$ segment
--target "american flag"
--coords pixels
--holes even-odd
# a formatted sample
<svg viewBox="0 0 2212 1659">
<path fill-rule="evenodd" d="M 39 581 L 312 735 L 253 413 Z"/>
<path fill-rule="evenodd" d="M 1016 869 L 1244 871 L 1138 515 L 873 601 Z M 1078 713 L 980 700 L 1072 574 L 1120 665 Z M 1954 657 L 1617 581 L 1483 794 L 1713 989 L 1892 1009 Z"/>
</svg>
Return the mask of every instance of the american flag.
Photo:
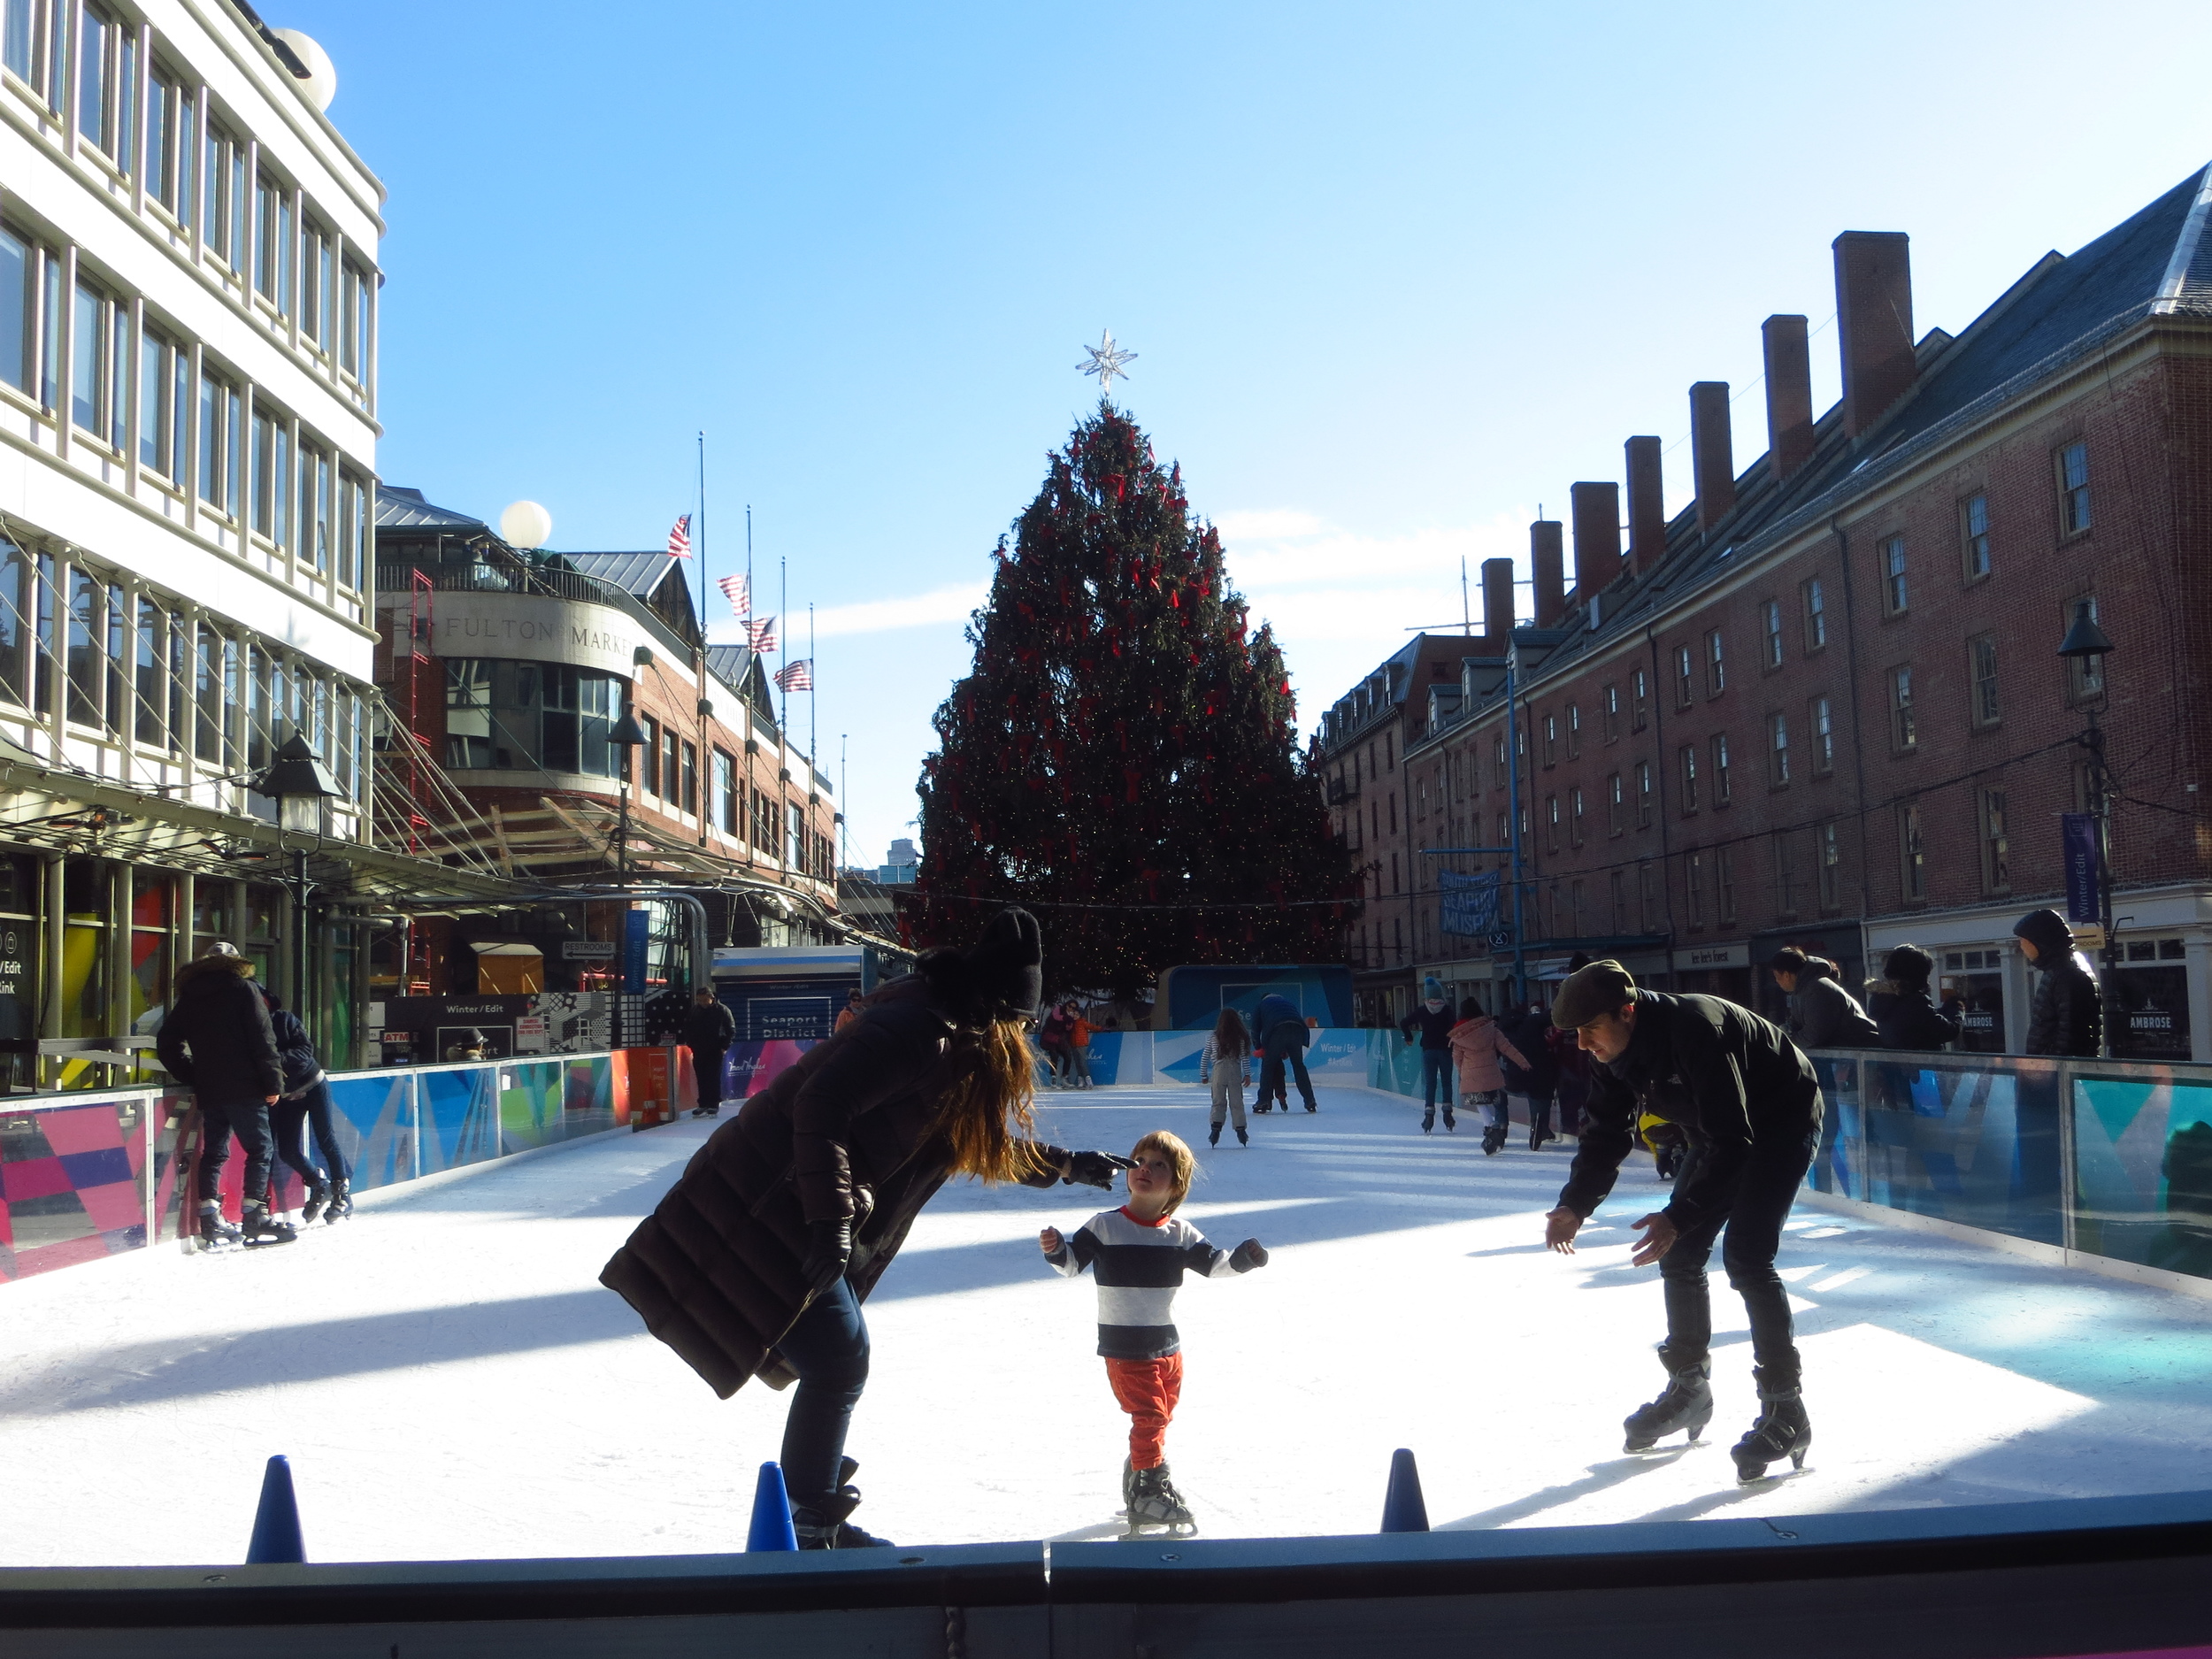
<svg viewBox="0 0 2212 1659">
<path fill-rule="evenodd" d="M 776 618 L 772 616 L 759 620 L 745 620 L 742 625 L 748 644 L 757 654 L 772 654 L 778 650 L 774 628 Z"/>
<path fill-rule="evenodd" d="M 668 537 L 667 552 L 674 557 L 687 558 L 691 554 L 691 516 L 687 513 L 679 518 L 672 528 Z"/>
<path fill-rule="evenodd" d="M 749 618 L 750 611 L 749 577 L 742 575 L 730 575 L 718 580 L 717 584 L 732 605 L 734 615 L 741 619 Z"/>
<path fill-rule="evenodd" d="M 799 659 L 787 664 L 774 676 L 775 684 L 786 692 L 812 690 L 811 659 Z"/>
</svg>

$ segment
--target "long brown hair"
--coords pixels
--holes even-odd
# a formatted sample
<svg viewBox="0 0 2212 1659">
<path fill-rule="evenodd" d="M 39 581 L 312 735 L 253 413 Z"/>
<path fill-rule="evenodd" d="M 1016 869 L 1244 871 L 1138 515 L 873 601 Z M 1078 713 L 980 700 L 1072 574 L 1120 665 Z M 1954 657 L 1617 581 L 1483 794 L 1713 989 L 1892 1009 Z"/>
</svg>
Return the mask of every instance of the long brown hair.
<svg viewBox="0 0 2212 1659">
<path fill-rule="evenodd" d="M 1223 1056 L 1242 1056 L 1250 1049 L 1250 1037 L 1240 1013 L 1233 1007 L 1224 1006 L 1214 1031 L 1217 1053 Z"/>
<path fill-rule="evenodd" d="M 979 1031 L 962 1030 L 955 1038 L 947 1058 L 955 1073 L 941 1093 L 936 1127 L 950 1146 L 952 1170 L 991 1182 L 1017 1181 L 1043 1168 L 1031 1149 L 1033 1117 L 1035 1055 L 1028 1039 L 1025 1021 L 1001 1019 Z"/>
</svg>

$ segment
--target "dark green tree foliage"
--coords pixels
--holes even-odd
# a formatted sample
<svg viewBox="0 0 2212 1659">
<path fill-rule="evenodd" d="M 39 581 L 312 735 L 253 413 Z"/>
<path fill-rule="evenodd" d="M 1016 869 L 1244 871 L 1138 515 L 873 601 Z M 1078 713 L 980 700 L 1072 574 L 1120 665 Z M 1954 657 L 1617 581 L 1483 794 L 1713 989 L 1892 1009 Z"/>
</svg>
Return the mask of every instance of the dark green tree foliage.
<svg viewBox="0 0 2212 1659">
<path fill-rule="evenodd" d="M 1179 963 L 1337 961 L 1359 884 L 1294 741 L 1292 699 L 1280 654 L 1267 626 L 1248 632 L 1246 603 L 1228 586 L 1217 531 L 1190 520 L 1179 469 L 1159 466 L 1149 442 L 1128 417 L 1104 401 L 1050 459 L 1044 487 L 998 548 L 991 598 L 967 629 L 975 662 L 933 716 L 941 751 L 927 759 L 920 785 L 922 853 L 911 933 L 918 943 L 967 943 L 1002 902 L 1033 902 L 1044 931 L 1048 986 L 1133 992 Z"/>
</svg>

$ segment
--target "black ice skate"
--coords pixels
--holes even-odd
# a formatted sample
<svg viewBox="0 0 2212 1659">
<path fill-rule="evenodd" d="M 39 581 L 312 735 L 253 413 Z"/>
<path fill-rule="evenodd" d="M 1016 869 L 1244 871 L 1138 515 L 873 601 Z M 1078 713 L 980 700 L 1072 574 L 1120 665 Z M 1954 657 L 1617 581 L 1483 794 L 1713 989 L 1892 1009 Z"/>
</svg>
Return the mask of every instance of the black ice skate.
<svg viewBox="0 0 2212 1659">
<path fill-rule="evenodd" d="M 1763 1409 L 1749 1432 L 1731 1449 L 1740 1480 L 1748 1482 L 1764 1478 L 1768 1465 L 1787 1455 L 1793 1469 L 1801 1469 L 1811 1440 L 1810 1424 L 1797 1385 L 1770 1387 L 1762 1379 L 1757 1393 Z"/>
<path fill-rule="evenodd" d="M 1248 1147 L 1249 1143 L 1248 1133 L 1243 1126 L 1237 1126 L 1235 1132 L 1240 1145 Z"/>
<path fill-rule="evenodd" d="M 891 1547 L 889 1540 L 870 1534 L 848 1519 L 860 1500 L 859 1492 L 847 1485 L 836 1492 L 821 1496 L 792 1509 L 792 1519 L 798 1547 L 801 1550 Z"/>
<path fill-rule="evenodd" d="M 1508 1132 L 1507 1125 L 1499 1124 L 1492 1124 L 1486 1126 L 1481 1144 L 1485 1156 L 1494 1156 L 1503 1148 Z"/>
<path fill-rule="evenodd" d="M 296 1240 L 297 1233 L 291 1225 L 273 1217 L 265 1202 L 249 1202 L 243 1206 L 240 1232 L 247 1246 L 288 1243 Z"/>
<path fill-rule="evenodd" d="M 331 1187 L 327 1182 L 318 1179 L 310 1188 L 304 1199 L 301 1211 L 303 1225 L 312 1225 L 331 1202 Z"/>
<path fill-rule="evenodd" d="M 1167 1464 L 1163 1463 L 1151 1468 L 1135 1471 L 1127 1512 L 1131 1537 L 1138 1536 L 1147 1528 L 1164 1528 L 1172 1536 L 1185 1537 L 1194 1535 L 1198 1529 L 1182 1497 L 1171 1483 Z"/>
<path fill-rule="evenodd" d="M 235 1247 L 242 1242 L 241 1231 L 223 1218 L 219 1203 L 204 1201 L 199 1208 L 198 1232 L 203 1248 L 212 1251 Z"/>
<path fill-rule="evenodd" d="M 1443 1122 L 1448 1133 L 1455 1133 L 1455 1118 L 1448 1111 L 1443 1115 Z"/>
<path fill-rule="evenodd" d="M 1125 1455 L 1121 1476 L 1121 1489 L 1122 1505 L 1118 1513 L 1127 1516 L 1133 1502 L 1137 1476 L 1133 1463 Z"/>
<path fill-rule="evenodd" d="M 1434 1119 L 1432 1114 L 1425 1114 L 1421 1123 L 1422 1133 L 1425 1134 L 1432 1132 Z"/>
<path fill-rule="evenodd" d="M 1686 1430 L 1689 1441 L 1695 1443 L 1713 1416 L 1714 1404 L 1709 1386 L 1710 1367 L 1709 1358 L 1688 1366 L 1678 1366 L 1662 1344 L 1658 1356 L 1670 1374 L 1670 1384 L 1658 1398 L 1638 1409 L 1624 1420 L 1624 1452 L 1638 1453 L 1653 1449 L 1657 1440 L 1678 1431 Z"/>
<path fill-rule="evenodd" d="M 1210 1125 L 1210 1131 L 1208 1139 L 1210 1146 L 1218 1146 L 1222 1125 L 1218 1121 Z"/>
<path fill-rule="evenodd" d="M 350 1216 L 353 1207 L 349 1191 L 349 1181 L 344 1178 L 331 1182 L 331 1194 L 324 1217 L 325 1224 L 334 1224 Z"/>
</svg>

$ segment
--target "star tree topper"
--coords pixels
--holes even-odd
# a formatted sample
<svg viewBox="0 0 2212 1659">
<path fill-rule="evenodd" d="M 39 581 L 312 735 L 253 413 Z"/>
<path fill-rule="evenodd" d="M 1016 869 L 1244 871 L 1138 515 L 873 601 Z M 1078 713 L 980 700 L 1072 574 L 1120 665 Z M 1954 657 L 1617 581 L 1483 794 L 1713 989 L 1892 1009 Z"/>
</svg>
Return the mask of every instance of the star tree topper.
<svg viewBox="0 0 2212 1659">
<path fill-rule="evenodd" d="M 1117 347 L 1110 329 L 1103 331 L 1100 347 L 1084 347 L 1088 361 L 1076 365 L 1081 373 L 1096 375 L 1100 381 L 1102 396 L 1110 396 L 1111 380 L 1117 376 L 1129 378 L 1122 365 L 1140 355 Z"/>
</svg>

